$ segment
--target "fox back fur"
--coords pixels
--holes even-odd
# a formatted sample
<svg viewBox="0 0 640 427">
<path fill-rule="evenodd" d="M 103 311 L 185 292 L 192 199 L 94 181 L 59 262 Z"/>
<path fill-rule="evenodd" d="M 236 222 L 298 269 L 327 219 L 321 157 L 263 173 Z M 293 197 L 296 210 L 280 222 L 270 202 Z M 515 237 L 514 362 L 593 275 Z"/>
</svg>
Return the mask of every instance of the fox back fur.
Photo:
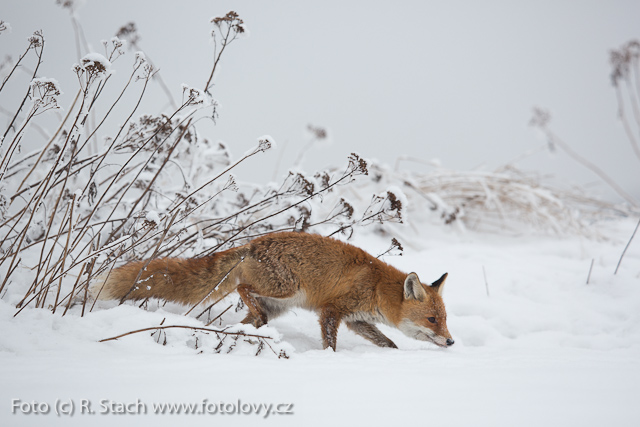
<svg viewBox="0 0 640 427">
<path fill-rule="evenodd" d="M 381 323 L 397 328 L 410 337 L 431 342 L 446 348 L 454 343 L 447 329 L 445 307 L 441 296 L 447 273 L 430 286 L 423 285 L 415 273 L 406 274 L 372 256 L 361 249 L 335 239 L 307 233 L 281 232 L 260 237 L 243 246 L 216 253 L 207 257 L 186 259 L 168 258 L 132 262 L 113 270 L 107 279 L 93 287 L 94 296 L 100 299 L 139 300 L 155 298 L 193 305 L 202 302 L 219 300 L 236 290 L 248 308 L 248 313 L 243 322 L 259 327 L 295 306 L 318 312 L 324 348 L 331 347 L 335 352 L 338 327 L 343 322 L 351 330 L 379 346 L 398 348 L 374 324 Z"/>
</svg>

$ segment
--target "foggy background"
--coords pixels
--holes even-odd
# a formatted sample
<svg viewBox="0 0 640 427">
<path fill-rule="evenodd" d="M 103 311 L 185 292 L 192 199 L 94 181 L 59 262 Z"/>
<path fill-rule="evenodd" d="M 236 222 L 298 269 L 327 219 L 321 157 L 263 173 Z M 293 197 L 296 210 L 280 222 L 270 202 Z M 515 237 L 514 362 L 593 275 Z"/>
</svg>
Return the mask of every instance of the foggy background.
<svg viewBox="0 0 640 427">
<path fill-rule="evenodd" d="M 310 124 L 328 129 L 331 143 L 309 149 L 300 167 L 310 173 L 328 165 L 343 165 L 351 152 L 403 168 L 428 171 L 435 166 L 411 161 L 396 161 L 402 155 L 428 162 L 437 158 L 445 168 L 492 170 L 546 144 L 538 131 L 528 125 L 534 105 L 547 109 L 552 113 L 551 129 L 575 150 L 603 169 L 635 197 L 640 200 L 640 166 L 617 118 L 617 101 L 610 80 L 609 50 L 640 37 L 640 1 L 548 1 L 524 2 L 348 1 L 87 1 L 76 12 L 92 50 L 105 54 L 101 41 L 110 39 L 122 25 L 132 21 L 138 26 L 140 48 L 149 56 L 179 103 L 182 83 L 203 89 L 213 62 L 210 18 L 235 10 L 245 22 L 251 36 L 233 42 L 223 56 L 212 94 L 220 103 L 218 124 L 199 123 L 202 136 L 227 143 L 236 158 L 256 144 L 257 137 L 270 134 L 279 146 L 235 171 L 238 180 L 264 182 L 279 179 L 291 167 L 310 138 L 305 128 Z M 36 30 L 43 30 L 46 42 L 40 76 L 57 78 L 63 89 L 60 105 L 68 108 L 79 85 L 70 67 L 79 60 L 69 13 L 52 0 L 4 0 L 0 12 L 0 19 L 11 24 L 12 32 L 0 34 L 0 61 L 10 54 L 15 60 L 27 47 L 27 38 Z M 542 150 L 514 164 L 521 169 L 539 173 L 546 183 L 564 187 L 582 185 L 590 195 L 621 201 L 598 177 L 560 151 L 553 154 Z M 0 105 L 13 113 L 28 86 L 29 76 L 23 71 L 0 96 Z M 169 111 L 167 97 L 155 84 L 136 116 Z M 125 79 L 130 73 L 134 55 L 130 52 L 112 64 L 118 78 Z M 122 123 L 131 109 L 134 95 L 120 115 L 110 119 L 111 127 Z M 115 99 L 122 86 L 122 80 L 109 82 L 109 99 Z M 32 130 L 24 144 L 40 144 L 44 139 Z M 4 127 L 11 119 L 1 114 Z"/>
</svg>

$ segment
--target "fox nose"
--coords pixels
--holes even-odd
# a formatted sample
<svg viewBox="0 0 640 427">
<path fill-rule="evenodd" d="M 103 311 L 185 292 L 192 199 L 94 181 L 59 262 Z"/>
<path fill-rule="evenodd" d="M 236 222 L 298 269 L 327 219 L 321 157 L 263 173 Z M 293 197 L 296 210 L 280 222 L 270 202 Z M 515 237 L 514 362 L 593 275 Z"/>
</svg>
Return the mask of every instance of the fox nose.
<svg viewBox="0 0 640 427">
<path fill-rule="evenodd" d="M 455 341 L 452 339 L 447 339 L 446 342 L 447 346 L 449 346 L 453 345 Z"/>
</svg>

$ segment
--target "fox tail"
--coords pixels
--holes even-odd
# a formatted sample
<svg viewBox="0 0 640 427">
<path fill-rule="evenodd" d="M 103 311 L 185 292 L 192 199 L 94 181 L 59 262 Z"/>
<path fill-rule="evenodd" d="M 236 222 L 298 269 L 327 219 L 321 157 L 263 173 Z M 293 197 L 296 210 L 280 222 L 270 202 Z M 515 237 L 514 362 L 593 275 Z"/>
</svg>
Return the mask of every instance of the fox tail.
<svg viewBox="0 0 640 427">
<path fill-rule="evenodd" d="M 148 261 L 134 261 L 112 270 L 98 279 L 91 288 L 91 293 L 94 299 L 107 300 L 143 300 L 149 298 L 155 298 L 185 304 L 197 304 L 206 300 L 221 299 L 235 290 L 239 283 L 238 279 L 242 270 L 242 264 L 248 252 L 244 246 L 213 254 L 207 257 L 186 259 L 178 258 L 161 258 Z"/>
</svg>

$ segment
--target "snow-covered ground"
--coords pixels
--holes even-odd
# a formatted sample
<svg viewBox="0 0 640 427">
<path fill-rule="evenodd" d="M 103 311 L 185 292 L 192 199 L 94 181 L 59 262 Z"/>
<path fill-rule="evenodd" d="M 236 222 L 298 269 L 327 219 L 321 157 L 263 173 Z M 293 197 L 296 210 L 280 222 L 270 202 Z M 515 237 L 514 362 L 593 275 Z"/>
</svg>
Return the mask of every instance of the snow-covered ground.
<svg viewBox="0 0 640 427">
<path fill-rule="evenodd" d="M 385 256 L 386 261 L 408 272 L 415 270 L 424 281 L 434 280 L 446 271 L 450 274 L 444 294 L 448 312 L 448 326 L 457 344 L 445 350 L 428 343 L 415 341 L 390 328 L 381 327 L 400 349 L 380 349 L 342 327 L 338 337 L 338 351 L 322 350 L 316 315 L 302 310 L 289 313 L 258 331 L 281 337 L 272 346 L 276 352 L 283 348 L 290 358 L 278 358 L 268 348 L 255 358 L 255 346 L 240 346 L 229 354 L 215 354 L 206 335 L 183 329 L 168 329 L 157 344 L 158 334 L 140 333 L 101 343 L 97 340 L 160 324 L 205 326 L 201 321 L 183 315 L 184 307 L 152 303 L 146 311 L 133 305 L 103 304 L 82 319 L 76 306 L 65 317 L 44 310 L 28 309 L 13 317 L 16 310 L 11 294 L 0 301 L 0 424 L 5 426 L 36 425 L 289 425 L 301 426 L 360 425 L 569 426 L 638 426 L 640 410 L 640 235 L 631 243 L 617 275 L 612 274 L 635 225 L 634 219 L 595 225 L 610 239 L 603 241 L 574 237 L 509 236 L 450 230 L 426 225 L 403 233 L 404 256 Z M 390 239 L 360 232 L 353 242 L 375 255 L 387 249 Z M 154 414 L 154 404 L 194 404 L 198 414 Z M 243 312 L 224 316 L 224 323 L 238 322 Z M 74 406 L 74 416 L 56 415 L 56 410 L 68 410 L 70 401 Z M 49 409 L 47 414 L 22 413 L 40 409 Z M 272 405 L 266 418 L 264 408 L 252 405 Z M 108 409 L 128 414 L 100 414 Z M 592 260 L 593 267 L 588 285 L 587 278 Z"/>
</svg>

